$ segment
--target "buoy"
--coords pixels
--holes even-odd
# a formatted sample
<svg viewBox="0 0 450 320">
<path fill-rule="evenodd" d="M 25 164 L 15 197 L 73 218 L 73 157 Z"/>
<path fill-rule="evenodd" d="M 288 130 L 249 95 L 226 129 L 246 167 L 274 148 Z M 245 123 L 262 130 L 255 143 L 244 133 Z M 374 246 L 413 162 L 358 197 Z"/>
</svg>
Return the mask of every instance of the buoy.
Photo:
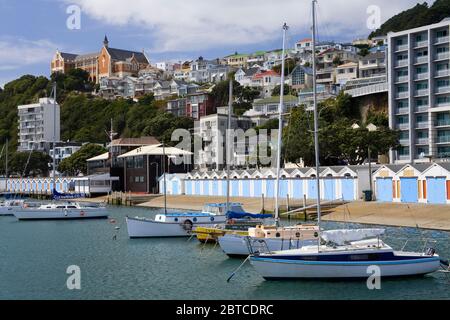
<svg viewBox="0 0 450 320">
<path fill-rule="evenodd" d="M 116 222 L 116 220 L 115 219 L 111 219 L 110 222 L 111 224 L 115 224 Z"/>
<path fill-rule="evenodd" d="M 115 230 L 120 230 L 120 227 L 117 226 L 116 228 L 115 226 Z"/>
</svg>

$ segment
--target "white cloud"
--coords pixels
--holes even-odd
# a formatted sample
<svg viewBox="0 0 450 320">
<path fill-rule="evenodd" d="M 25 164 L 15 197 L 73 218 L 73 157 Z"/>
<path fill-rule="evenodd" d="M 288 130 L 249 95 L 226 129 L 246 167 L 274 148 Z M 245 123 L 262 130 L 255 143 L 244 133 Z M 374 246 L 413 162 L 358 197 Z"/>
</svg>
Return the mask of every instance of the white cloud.
<svg viewBox="0 0 450 320">
<path fill-rule="evenodd" d="M 311 22 L 311 1 L 304 0 L 128 0 L 64 0 L 71 3 L 75 3 L 81 6 L 82 13 L 102 22 L 117 26 L 136 25 L 149 32 L 149 36 L 154 42 L 153 51 L 163 52 L 168 51 L 191 51 L 217 47 L 234 46 L 262 43 L 275 40 L 280 37 L 282 23 L 286 21 L 291 27 L 291 34 L 305 34 L 309 33 Z M 378 5 L 381 9 L 381 13 L 383 21 L 395 14 L 414 5 L 419 0 L 404 0 L 400 1 L 382 0 L 319 0 L 318 14 L 321 38 L 348 39 L 358 36 L 367 36 L 370 32 L 365 25 L 368 17 L 366 10 L 371 5 Z"/>
<path fill-rule="evenodd" d="M 33 41 L 7 37 L 2 37 L 0 40 L 0 71 L 9 71 L 32 65 L 38 64 L 43 62 L 50 63 L 53 55 L 57 47 L 55 44 L 47 40 L 39 40 Z"/>
</svg>

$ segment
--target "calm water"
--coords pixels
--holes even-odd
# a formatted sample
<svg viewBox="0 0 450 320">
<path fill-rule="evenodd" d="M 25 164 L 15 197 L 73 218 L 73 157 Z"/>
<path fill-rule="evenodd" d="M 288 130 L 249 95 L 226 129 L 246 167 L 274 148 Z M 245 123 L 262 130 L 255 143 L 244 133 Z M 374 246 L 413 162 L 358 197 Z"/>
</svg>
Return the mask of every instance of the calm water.
<svg viewBox="0 0 450 320">
<path fill-rule="evenodd" d="M 139 215 L 151 216 L 158 211 L 144 209 L 110 208 L 111 215 L 121 228 L 118 232 L 108 220 L 91 221 L 19 222 L 13 217 L 0 218 L 0 299 L 234 299 L 436 299 L 450 299 L 450 283 L 444 274 L 440 273 L 417 279 L 399 280 L 383 280 L 381 291 L 368 291 L 364 282 L 320 282 L 314 281 L 266 282 L 247 264 L 230 283 L 225 282 L 227 278 L 242 261 L 229 259 L 217 247 L 200 245 L 195 239 L 189 242 L 185 239 L 154 239 L 128 240 L 124 217 Z M 435 246 L 443 257 L 450 258 L 449 233 L 429 231 L 423 231 L 424 235 L 437 241 Z M 67 275 L 66 270 L 69 265 L 80 265 L 82 276 L 82 291 L 69 291 L 66 286 Z M 420 239 L 421 233 L 415 229 L 387 228 L 389 235 L 397 238 Z M 389 243 L 397 249 L 401 248 L 405 241 L 389 239 Z M 343 224 L 328 223 L 325 228 L 343 228 Z M 421 244 L 413 243 L 407 248 L 421 250 Z M 117 240 L 112 239 L 117 234 Z"/>
</svg>

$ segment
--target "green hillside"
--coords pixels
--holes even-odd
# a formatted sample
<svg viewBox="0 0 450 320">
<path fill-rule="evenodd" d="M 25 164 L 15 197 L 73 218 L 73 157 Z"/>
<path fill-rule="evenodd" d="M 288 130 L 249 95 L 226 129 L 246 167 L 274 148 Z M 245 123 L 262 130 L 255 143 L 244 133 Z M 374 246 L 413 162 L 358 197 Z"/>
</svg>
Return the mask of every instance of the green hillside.
<svg viewBox="0 0 450 320">
<path fill-rule="evenodd" d="M 418 4 L 412 8 L 396 15 L 385 22 L 380 28 L 369 35 L 369 38 L 385 35 L 390 32 L 396 32 L 440 22 L 445 18 L 450 16 L 450 0 L 436 0 L 431 7 L 425 2 L 422 4 Z"/>
</svg>

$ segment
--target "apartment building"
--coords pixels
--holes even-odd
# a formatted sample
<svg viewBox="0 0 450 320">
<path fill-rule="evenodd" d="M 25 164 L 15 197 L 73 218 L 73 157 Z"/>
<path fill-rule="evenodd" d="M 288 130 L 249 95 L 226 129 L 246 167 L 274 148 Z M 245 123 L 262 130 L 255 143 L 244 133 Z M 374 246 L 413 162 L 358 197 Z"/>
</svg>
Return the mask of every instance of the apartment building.
<svg viewBox="0 0 450 320">
<path fill-rule="evenodd" d="M 430 157 L 438 161 L 450 159 L 450 54 L 449 50 L 450 42 L 450 20 L 448 18 L 439 23 L 396 33 L 388 33 L 388 69 L 390 125 L 392 129 L 400 130 L 400 148 L 391 152 L 391 163 L 427 162 Z"/>
<path fill-rule="evenodd" d="M 195 131 L 197 135 L 201 137 L 203 142 L 203 149 L 198 155 L 198 165 L 200 170 L 204 169 L 217 170 L 223 170 L 226 164 L 226 144 L 226 133 L 228 125 L 228 115 L 224 114 L 215 114 L 203 117 L 196 123 Z M 247 165 L 247 158 L 252 150 L 251 144 L 245 139 L 234 139 L 233 147 L 231 152 L 233 152 L 233 167 L 241 167 Z M 242 129 L 244 132 L 252 127 L 252 123 L 250 118 L 244 116 L 238 117 L 234 115 L 231 118 L 231 130 Z"/>
<path fill-rule="evenodd" d="M 386 74 L 386 55 L 384 51 L 380 51 L 376 52 L 370 53 L 368 55 L 359 59 L 359 77 L 362 78 L 381 76 Z"/>
<path fill-rule="evenodd" d="M 34 151 L 49 152 L 53 139 L 58 142 L 60 139 L 60 107 L 53 99 L 47 98 L 41 98 L 38 103 L 34 104 L 18 106 L 19 126 L 19 138 L 18 151 L 21 152 Z"/>
</svg>

